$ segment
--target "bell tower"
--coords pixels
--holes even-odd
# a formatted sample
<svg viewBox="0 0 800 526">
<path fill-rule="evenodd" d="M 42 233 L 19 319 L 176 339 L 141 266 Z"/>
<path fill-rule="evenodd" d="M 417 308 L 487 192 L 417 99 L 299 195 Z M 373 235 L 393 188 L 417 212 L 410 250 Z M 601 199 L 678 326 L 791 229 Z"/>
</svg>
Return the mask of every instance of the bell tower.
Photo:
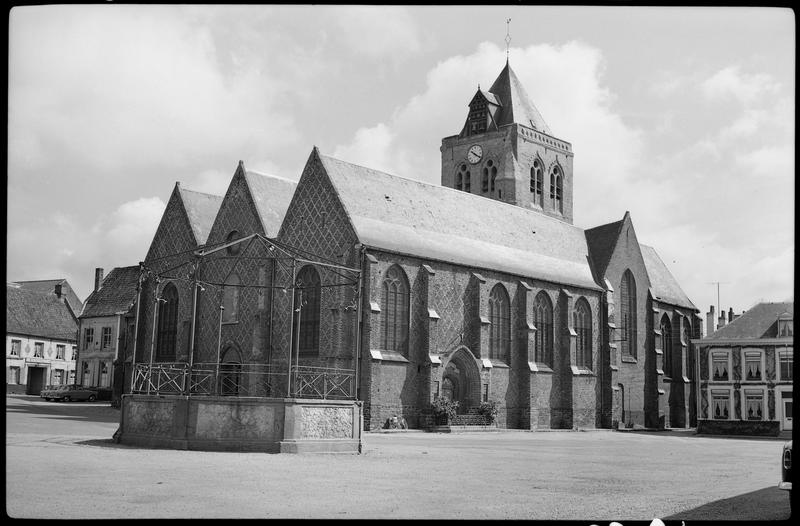
<svg viewBox="0 0 800 526">
<path fill-rule="evenodd" d="M 573 218 L 573 156 L 571 144 L 554 136 L 507 61 L 505 66 L 488 91 L 478 88 L 468 105 L 469 109 L 465 123 L 460 134 L 442 138 L 442 164 L 441 181 L 444 186 L 535 210 L 572 224 Z"/>
</svg>

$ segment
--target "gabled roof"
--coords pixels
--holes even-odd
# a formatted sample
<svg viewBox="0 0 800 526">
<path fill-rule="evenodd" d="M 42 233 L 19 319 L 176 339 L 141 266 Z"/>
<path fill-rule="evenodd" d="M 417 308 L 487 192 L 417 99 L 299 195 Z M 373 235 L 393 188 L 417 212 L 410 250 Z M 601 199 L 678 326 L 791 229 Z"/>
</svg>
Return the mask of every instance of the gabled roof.
<svg viewBox="0 0 800 526">
<path fill-rule="evenodd" d="M 704 340 L 754 339 L 778 338 L 777 321 L 780 316 L 787 313 L 793 316 L 793 302 L 782 302 L 778 303 L 759 303 L 731 322 L 703 339 Z"/>
<path fill-rule="evenodd" d="M 656 252 L 654 248 L 646 245 L 640 244 L 641 253 L 643 258 L 650 283 L 650 287 L 654 296 L 657 300 L 677 306 L 690 308 L 694 310 L 697 310 Z"/>
<path fill-rule="evenodd" d="M 619 221 L 599 226 L 591 229 L 585 230 L 585 234 L 588 245 L 591 258 L 592 264 L 597 274 L 597 279 L 602 279 L 605 275 L 606 270 L 614 251 L 622 227 L 625 222 L 625 216 Z"/>
<path fill-rule="evenodd" d="M 492 93 L 485 90 L 479 89 L 478 92 L 490 103 L 499 106 L 501 105 L 501 103 L 496 96 Z"/>
<path fill-rule="evenodd" d="M 495 270 L 523 277 L 533 278 L 597 290 L 588 261 L 588 246 L 582 229 L 534 211 L 453 189 L 395 176 L 322 155 L 315 150 L 342 203 L 360 241 L 373 248 L 472 267 Z"/>
<path fill-rule="evenodd" d="M 517 123 L 530 127 L 536 130 L 552 136 L 550 129 L 537 109 L 531 101 L 523 86 L 507 62 L 505 66 L 491 87 L 489 91 L 497 96 L 501 104 L 496 120 L 498 126 Z"/>
<path fill-rule="evenodd" d="M 244 169 L 244 175 L 263 226 L 266 237 L 275 237 L 282 223 L 297 186 L 297 182 L 272 175 L 267 175 Z M 243 163 L 239 165 L 243 170 Z"/>
<path fill-rule="evenodd" d="M 20 281 L 14 282 L 19 285 L 24 289 L 45 294 L 48 293 L 55 295 L 55 285 L 62 285 L 62 296 L 65 296 L 69 302 L 71 307 L 76 314 L 82 310 L 83 303 L 71 287 L 66 279 L 60 277 L 60 279 Z"/>
<path fill-rule="evenodd" d="M 104 279 L 99 290 L 92 292 L 86 300 L 84 308 L 79 317 L 81 319 L 90 317 L 109 316 L 126 313 L 135 302 L 137 291 L 137 283 L 140 273 L 139 266 L 115 267 Z"/>
<path fill-rule="evenodd" d="M 222 197 L 210 194 L 189 190 L 176 185 L 190 224 L 198 245 L 202 245 L 206 242 L 215 218 L 222 201 Z"/>
<path fill-rule="evenodd" d="M 6 329 L 7 333 L 31 336 L 50 339 L 72 341 L 76 339 L 77 322 L 72 312 L 62 299 L 57 298 L 54 294 L 40 292 L 26 289 L 15 283 L 7 283 L 7 318 Z"/>
</svg>

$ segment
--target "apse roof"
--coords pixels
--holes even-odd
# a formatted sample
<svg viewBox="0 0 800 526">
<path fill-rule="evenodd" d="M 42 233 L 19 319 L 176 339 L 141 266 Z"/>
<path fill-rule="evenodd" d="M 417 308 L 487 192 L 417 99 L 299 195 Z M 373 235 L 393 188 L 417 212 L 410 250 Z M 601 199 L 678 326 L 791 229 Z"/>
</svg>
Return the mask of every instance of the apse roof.
<svg viewBox="0 0 800 526">
<path fill-rule="evenodd" d="M 404 178 L 353 164 L 319 154 L 320 159 L 350 218 L 360 241 L 374 248 L 473 267 L 501 271 L 520 276 L 594 289 L 599 288 L 593 278 L 588 259 L 588 245 L 582 229 L 534 211 L 460 191 Z"/>
<path fill-rule="evenodd" d="M 640 244 L 641 253 L 643 258 L 650 283 L 651 289 L 656 299 L 669 304 L 698 310 L 681 288 L 659 256 L 654 248 L 649 246 Z"/>
</svg>

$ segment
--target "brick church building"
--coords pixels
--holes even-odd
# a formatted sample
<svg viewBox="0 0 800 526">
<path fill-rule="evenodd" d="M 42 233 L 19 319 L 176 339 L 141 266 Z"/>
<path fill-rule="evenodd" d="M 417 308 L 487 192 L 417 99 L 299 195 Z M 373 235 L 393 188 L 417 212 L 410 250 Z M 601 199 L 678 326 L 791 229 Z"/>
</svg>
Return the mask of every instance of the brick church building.
<svg viewBox="0 0 800 526">
<path fill-rule="evenodd" d="M 143 264 L 133 363 L 213 365 L 235 375 L 258 367 L 266 371 L 297 367 L 354 371 L 354 397 L 363 402 L 364 429 L 378 429 L 393 415 L 402 415 L 412 428 L 431 425 L 431 403 L 440 396 L 458 401 L 461 412 L 491 400 L 498 406 L 497 426 L 520 429 L 643 427 L 685 427 L 695 425 L 691 339 L 701 336 L 698 312 L 652 247 L 640 244 L 628 212 L 618 221 L 585 230 L 573 224 L 573 154 L 570 143 L 554 136 L 507 62 L 491 88 L 474 93 L 462 131 L 441 141 L 441 185 L 432 185 L 345 162 L 312 150 L 298 183 L 249 171 L 240 162 L 223 197 L 175 188 Z M 219 395 L 240 395 L 241 381 Z M 274 396 L 289 393 L 270 384 Z"/>
</svg>

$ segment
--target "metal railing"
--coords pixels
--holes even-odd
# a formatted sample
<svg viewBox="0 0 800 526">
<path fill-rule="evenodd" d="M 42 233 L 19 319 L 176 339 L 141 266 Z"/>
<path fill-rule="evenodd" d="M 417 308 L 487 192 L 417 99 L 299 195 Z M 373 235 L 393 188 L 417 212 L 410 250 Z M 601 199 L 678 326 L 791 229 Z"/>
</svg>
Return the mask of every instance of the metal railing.
<svg viewBox="0 0 800 526">
<path fill-rule="evenodd" d="M 355 399 L 355 370 L 302 366 L 293 366 L 288 374 L 286 369 L 276 371 L 268 365 L 257 364 L 211 363 L 194 363 L 191 368 L 185 363 L 158 363 L 151 366 L 147 364 L 137 364 L 133 372 L 131 383 L 131 392 L 145 394 L 203 396 L 229 396 L 275 398 L 287 397 L 317 399 Z M 291 374 L 291 392 L 287 392 Z"/>
</svg>

